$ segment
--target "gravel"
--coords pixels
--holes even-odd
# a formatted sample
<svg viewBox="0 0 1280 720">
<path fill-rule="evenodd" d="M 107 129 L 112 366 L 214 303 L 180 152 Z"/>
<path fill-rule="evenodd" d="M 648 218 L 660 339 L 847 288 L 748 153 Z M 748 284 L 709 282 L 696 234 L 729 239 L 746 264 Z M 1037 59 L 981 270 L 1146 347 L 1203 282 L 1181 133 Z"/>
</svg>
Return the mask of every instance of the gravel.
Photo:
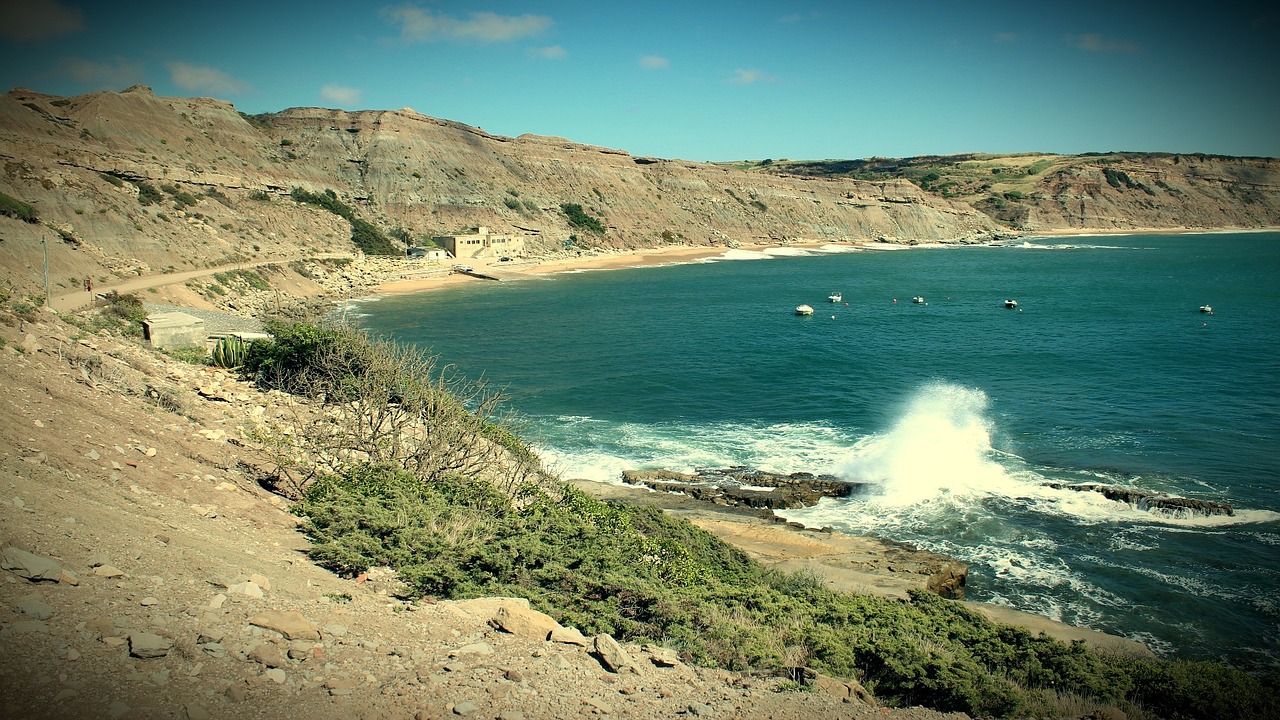
<svg viewBox="0 0 1280 720">
<path fill-rule="evenodd" d="M 265 332 L 263 324 L 258 320 L 220 311 L 193 308 L 160 303 L 146 303 L 145 307 L 148 313 L 175 312 L 182 312 L 203 319 L 205 323 L 205 329 L 208 334 L 220 334 L 232 332 Z"/>
</svg>

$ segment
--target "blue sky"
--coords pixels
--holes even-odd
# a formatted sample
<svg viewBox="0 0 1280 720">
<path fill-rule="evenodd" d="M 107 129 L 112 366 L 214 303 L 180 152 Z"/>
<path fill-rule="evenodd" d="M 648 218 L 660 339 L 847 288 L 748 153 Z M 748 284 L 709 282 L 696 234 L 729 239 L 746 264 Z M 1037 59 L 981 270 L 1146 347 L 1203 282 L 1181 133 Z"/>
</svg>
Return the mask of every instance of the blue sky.
<svg viewBox="0 0 1280 720">
<path fill-rule="evenodd" d="M 1103 152 L 1116 150 L 1280 156 L 1280 12 L 1255 3 L 1101 2 L 831 2 L 730 0 L 670 2 L 371 2 L 77 2 L 73 0 L 0 0 L 0 91 L 19 86 L 63 96 L 147 84 L 160 96 L 216 96 L 251 114 L 299 106 L 414 110 L 502 135 L 549 134 L 644 155 L 692 160 L 865 158 L 977 152 Z"/>
</svg>

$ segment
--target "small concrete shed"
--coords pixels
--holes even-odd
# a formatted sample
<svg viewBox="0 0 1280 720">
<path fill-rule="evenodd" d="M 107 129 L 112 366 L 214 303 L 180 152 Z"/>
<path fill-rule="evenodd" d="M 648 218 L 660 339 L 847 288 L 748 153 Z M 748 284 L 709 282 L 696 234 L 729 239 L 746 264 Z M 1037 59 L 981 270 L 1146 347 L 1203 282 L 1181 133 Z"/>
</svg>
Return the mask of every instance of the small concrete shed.
<svg viewBox="0 0 1280 720">
<path fill-rule="evenodd" d="M 186 313 L 176 312 L 163 312 L 149 315 L 143 325 L 144 337 L 152 347 L 159 349 L 173 349 L 205 346 L 206 333 L 204 320 Z"/>
</svg>

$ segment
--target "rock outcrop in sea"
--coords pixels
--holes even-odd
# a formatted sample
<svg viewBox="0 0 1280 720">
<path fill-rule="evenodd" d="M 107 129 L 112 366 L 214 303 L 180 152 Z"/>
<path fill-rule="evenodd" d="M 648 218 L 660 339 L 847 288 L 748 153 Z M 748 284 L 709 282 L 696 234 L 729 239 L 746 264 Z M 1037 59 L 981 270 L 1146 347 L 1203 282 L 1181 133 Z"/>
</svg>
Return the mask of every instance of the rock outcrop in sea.
<svg viewBox="0 0 1280 720">
<path fill-rule="evenodd" d="M 1234 516 L 1234 508 L 1226 502 L 1193 499 L 1169 495 L 1163 492 L 1132 487 L 1091 483 L 1079 484 L 1055 482 L 1048 482 L 1045 486 L 1057 489 L 1098 492 L 1109 499 L 1126 503 L 1139 509 L 1182 515 L 1195 515 L 1210 516 L 1219 515 Z"/>
</svg>

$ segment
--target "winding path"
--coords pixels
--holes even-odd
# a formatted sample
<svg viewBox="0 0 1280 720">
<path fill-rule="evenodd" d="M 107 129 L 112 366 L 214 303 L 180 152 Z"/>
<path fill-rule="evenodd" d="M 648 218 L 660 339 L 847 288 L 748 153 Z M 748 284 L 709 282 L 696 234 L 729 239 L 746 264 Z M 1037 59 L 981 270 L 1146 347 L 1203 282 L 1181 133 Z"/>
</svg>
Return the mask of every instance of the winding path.
<svg viewBox="0 0 1280 720">
<path fill-rule="evenodd" d="M 95 297 L 114 291 L 118 293 L 129 293 L 209 276 L 222 272 L 247 269 L 309 259 L 353 258 L 352 253 L 319 253 L 283 258 L 234 264 L 181 272 L 142 276 L 94 289 L 92 292 L 82 290 L 50 297 L 50 307 L 57 312 L 67 312 L 77 310 L 91 305 Z"/>
</svg>

